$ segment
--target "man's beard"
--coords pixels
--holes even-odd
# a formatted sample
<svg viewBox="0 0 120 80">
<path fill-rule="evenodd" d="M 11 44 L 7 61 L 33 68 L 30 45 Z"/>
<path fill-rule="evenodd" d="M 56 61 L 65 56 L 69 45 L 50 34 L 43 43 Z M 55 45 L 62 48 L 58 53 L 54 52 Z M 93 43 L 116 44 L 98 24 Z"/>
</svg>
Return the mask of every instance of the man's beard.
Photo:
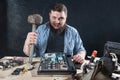
<svg viewBox="0 0 120 80">
<path fill-rule="evenodd" d="M 57 34 L 60 34 L 65 31 L 66 27 L 66 24 L 65 24 L 58 29 L 54 29 L 54 28 L 50 23 L 50 27 L 51 31 Z"/>
</svg>

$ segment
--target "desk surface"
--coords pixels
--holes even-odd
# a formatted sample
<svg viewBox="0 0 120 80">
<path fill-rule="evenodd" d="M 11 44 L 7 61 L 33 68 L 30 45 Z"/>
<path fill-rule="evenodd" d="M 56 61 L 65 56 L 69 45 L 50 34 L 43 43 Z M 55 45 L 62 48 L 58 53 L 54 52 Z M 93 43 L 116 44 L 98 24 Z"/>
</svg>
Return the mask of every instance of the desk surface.
<svg viewBox="0 0 120 80">
<path fill-rule="evenodd" d="M 11 75 L 12 72 L 17 68 L 23 68 L 24 66 L 28 66 L 28 62 L 29 58 L 27 57 L 5 57 L 0 60 L 11 59 L 16 58 L 20 58 L 24 59 L 24 64 L 23 65 L 14 67 L 3 71 L 4 70 L 0 69 L 0 80 L 41 80 L 39 79 L 44 80 L 71 80 L 72 78 L 72 76 L 70 75 L 37 75 L 37 73 L 38 65 L 40 64 L 36 63 L 35 65 L 35 69 L 34 69 L 30 71 L 24 72 L 23 74 L 23 72 L 18 75 Z M 33 62 L 37 62 L 37 60 L 39 63 L 40 58 L 33 58 Z M 77 70 L 77 75 L 81 74 L 83 72 L 81 70 Z"/>
</svg>

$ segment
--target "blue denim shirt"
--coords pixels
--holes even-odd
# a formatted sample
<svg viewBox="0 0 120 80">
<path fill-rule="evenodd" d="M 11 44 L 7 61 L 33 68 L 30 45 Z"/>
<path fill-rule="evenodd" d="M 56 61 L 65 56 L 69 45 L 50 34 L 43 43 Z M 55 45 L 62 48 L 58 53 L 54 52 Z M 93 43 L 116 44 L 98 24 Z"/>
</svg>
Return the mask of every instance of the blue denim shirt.
<svg viewBox="0 0 120 80">
<path fill-rule="evenodd" d="M 70 53 L 72 56 L 76 54 L 80 51 L 84 51 L 83 50 L 85 51 L 85 48 L 83 47 L 83 43 L 77 30 L 71 26 L 67 25 L 67 28 L 65 29 L 64 42 L 64 53 Z M 45 53 L 47 45 L 48 37 L 49 37 L 50 27 L 51 26 L 47 25 L 47 23 L 39 26 L 38 27 L 36 31 L 38 34 L 37 39 L 37 43 L 36 41 L 35 47 L 38 48 L 34 50 L 36 50 L 36 54 L 39 56 L 41 56 Z"/>
</svg>

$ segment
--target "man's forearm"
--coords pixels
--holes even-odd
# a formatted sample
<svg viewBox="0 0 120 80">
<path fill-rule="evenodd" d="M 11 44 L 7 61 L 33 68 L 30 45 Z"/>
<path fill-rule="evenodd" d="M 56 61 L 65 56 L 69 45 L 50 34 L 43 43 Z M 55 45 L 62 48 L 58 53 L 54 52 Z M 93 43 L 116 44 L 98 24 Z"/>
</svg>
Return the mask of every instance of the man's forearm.
<svg viewBox="0 0 120 80">
<path fill-rule="evenodd" d="M 26 42 L 26 40 L 23 48 L 23 52 L 27 55 L 29 56 L 30 52 L 30 44 L 29 46 Z"/>
</svg>

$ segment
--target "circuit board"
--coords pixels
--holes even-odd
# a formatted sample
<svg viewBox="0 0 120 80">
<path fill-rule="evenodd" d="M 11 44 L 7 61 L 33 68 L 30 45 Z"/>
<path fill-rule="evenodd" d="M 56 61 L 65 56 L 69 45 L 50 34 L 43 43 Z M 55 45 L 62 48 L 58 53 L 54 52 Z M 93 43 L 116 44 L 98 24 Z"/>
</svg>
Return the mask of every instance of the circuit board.
<svg viewBox="0 0 120 80">
<path fill-rule="evenodd" d="M 41 56 L 40 64 L 38 70 L 38 74 L 75 74 L 76 73 L 76 69 L 75 69 L 74 65 L 71 60 L 71 56 L 69 56 L 63 53 L 46 53 L 42 58 Z"/>
</svg>

